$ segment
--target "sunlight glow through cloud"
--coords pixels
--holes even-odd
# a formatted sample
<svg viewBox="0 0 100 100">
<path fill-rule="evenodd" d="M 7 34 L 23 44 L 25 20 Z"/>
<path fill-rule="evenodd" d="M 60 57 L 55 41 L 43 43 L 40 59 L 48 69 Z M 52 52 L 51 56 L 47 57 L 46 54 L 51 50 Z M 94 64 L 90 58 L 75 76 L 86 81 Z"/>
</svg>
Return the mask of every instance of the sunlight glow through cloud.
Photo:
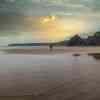
<svg viewBox="0 0 100 100">
<path fill-rule="evenodd" d="M 87 34 L 91 34 L 91 32 L 98 31 L 100 30 L 100 0 L 0 0 L 0 42 L 1 44 L 5 43 L 3 40 L 3 39 L 9 42 L 25 42 L 25 41 L 28 42 L 48 42 L 64 40 L 65 38 L 68 39 L 75 34 L 85 35 Z"/>
</svg>

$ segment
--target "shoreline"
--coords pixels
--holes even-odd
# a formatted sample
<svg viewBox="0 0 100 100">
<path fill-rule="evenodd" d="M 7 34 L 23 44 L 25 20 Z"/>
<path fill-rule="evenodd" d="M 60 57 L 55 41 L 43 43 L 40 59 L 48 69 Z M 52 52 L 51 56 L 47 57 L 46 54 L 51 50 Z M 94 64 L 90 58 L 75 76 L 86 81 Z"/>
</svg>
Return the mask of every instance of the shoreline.
<svg viewBox="0 0 100 100">
<path fill-rule="evenodd" d="M 22 47 L 18 48 L 17 47 L 13 48 L 6 48 L 0 49 L 0 51 L 5 53 L 8 54 L 42 54 L 40 55 L 46 54 L 44 55 L 49 54 L 60 54 L 67 53 L 65 54 L 70 53 L 83 53 L 81 54 L 88 53 L 100 53 L 100 47 L 54 47 L 52 51 L 47 47 L 42 47 L 38 48 L 34 47 L 36 48 L 26 48 L 28 47 L 24 48 Z"/>
</svg>

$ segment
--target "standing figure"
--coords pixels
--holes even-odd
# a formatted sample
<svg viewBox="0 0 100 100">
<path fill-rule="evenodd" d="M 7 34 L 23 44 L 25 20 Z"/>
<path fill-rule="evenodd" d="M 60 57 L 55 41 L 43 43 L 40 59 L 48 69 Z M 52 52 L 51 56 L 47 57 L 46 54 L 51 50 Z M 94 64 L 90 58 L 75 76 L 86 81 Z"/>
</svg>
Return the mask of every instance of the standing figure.
<svg viewBox="0 0 100 100">
<path fill-rule="evenodd" d="M 53 49 L 53 44 L 50 44 L 49 47 L 50 51 L 54 50 Z"/>
</svg>

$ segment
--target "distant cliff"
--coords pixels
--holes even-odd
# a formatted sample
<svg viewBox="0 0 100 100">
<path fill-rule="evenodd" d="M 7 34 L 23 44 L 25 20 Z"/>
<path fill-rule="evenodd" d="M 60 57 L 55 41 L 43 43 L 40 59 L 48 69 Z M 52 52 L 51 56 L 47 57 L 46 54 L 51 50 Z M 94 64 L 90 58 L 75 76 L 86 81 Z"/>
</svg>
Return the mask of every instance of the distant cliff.
<svg viewBox="0 0 100 100">
<path fill-rule="evenodd" d="M 67 41 L 59 41 L 61 42 L 49 43 L 18 43 L 10 44 L 7 46 L 51 46 L 49 45 L 58 46 L 67 46 Z"/>
<path fill-rule="evenodd" d="M 50 44 L 48 43 L 16 43 L 12 44 L 7 45 L 9 46 L 46 46 Z"/>
<path fill-rule="evenodd" d="M 86 39 L 80 37 L 79 35 L 76 35 L 71 38 L 69 39 L 71 40 L 66 40 L 58 42 L 52 43 L 26 43 L 20 44 L 22 43 L 16 44 L 10 44 L 7 46 L 47 46 L 51 45 L 56 46 L 100 46 L 100 31 L 97 32 L 93 34 L 95 35 L 91 36 L 88 36 L 88 38 L 84 38 Z"/>
</svg>

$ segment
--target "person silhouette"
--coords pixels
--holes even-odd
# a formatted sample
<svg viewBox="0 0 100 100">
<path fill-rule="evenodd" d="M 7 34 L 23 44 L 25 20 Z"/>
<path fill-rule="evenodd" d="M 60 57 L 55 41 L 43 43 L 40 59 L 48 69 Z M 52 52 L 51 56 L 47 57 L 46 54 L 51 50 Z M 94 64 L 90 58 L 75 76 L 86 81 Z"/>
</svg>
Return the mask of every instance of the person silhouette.
<svg viewBox="0 0 100 100">
<path fill-rule="evenodd" d="M 54 50 L 53 49 L 53 44 L 50 44 L 49 47 L 50 51 Z"/>
</svg>

